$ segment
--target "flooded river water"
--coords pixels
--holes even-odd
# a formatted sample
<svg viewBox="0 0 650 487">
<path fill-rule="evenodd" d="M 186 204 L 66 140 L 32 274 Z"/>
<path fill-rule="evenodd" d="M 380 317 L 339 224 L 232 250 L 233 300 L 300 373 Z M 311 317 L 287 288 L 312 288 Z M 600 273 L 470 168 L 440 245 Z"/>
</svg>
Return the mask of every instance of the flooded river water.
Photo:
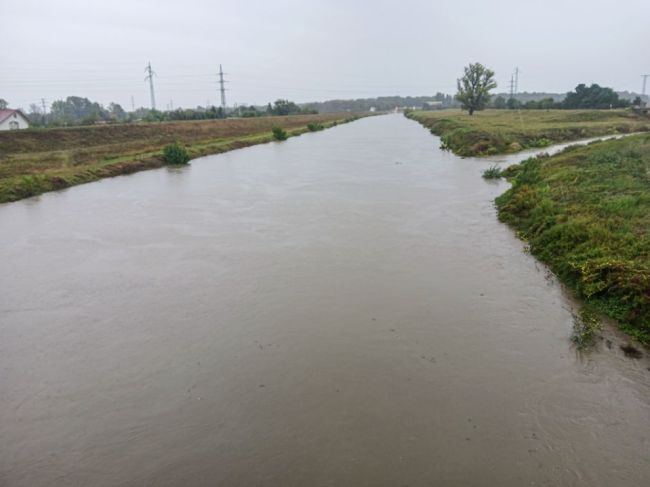
<svg viewBox="0 0 650 487">
<path fill-rule="evenodd" d="M 365 119 L 323 132 L 195 160 L 188 168 L 155 170 L 89 184 L 0 207 L 0 486 L 140 485 L 273 486 L 517 486 L 529 485 L 638 486 L 650 483 L 650 362 L 626 358 L 616 345 L 579 355 L 570 346 L 573 303 L 546 270 L 526 253 L 510 229 L 497 221 L 492 201 L 507 185 L 487 182 L 479 176 L 490 161 L 460 158 L 438 149 L 439 139 L 399 114 Z"/>
</svg>

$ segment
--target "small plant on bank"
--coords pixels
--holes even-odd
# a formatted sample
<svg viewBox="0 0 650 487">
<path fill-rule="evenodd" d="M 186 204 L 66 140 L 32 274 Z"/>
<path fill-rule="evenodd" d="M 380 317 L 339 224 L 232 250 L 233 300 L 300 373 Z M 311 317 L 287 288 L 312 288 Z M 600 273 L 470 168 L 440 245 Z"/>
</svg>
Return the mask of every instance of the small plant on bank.
<svg viewBox="0 0 650 487">
<path fill-rule="evenodd" d="M 575 315 L 573 317 L 573 331 L 571 340 L 578 350 L 584 350 L 592 346 L 598 331 L 602 330 L 602 324 L 596 313 L 590 308 L 586 306 L 580 310 L 579 316 Z"/>
<path fill-rule="evenodd" d="M 491 166 L 483 172 L 482 177 L 485 179 L 498 179 L 502 177 L 502 171 L 499 167 L 495 166 Z"/>
<path fill-rule="evenodd" d="M 166 163 L 178 165 L 186 164 L 190 161 L 190 156 L 185 148 L 176 142 L 166 145 L 163 149 L 163 158 Z"/>
<path fill-rule="evenodd" d="M 311 122 L 307 124 L 307 127 L 309 131 L 314 132 L 319 131 L 324 129 L 324 126 L 320 123 L 315 122 Z"/>
<path fill-rule="evenodd" d="M 283 129 L 279 127 L 274 127 L 273 129 L 272 127 L 272 132 L 274 140 L 281 141 L 287 140 L 288 136 L 287 132 Z"/>
</svg>

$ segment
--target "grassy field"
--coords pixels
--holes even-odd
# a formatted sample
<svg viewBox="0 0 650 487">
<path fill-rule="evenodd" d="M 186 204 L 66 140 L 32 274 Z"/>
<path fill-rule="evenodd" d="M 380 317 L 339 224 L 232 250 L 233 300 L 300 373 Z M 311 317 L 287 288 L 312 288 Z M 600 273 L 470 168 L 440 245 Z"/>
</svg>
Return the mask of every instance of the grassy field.
<svg viewBox="0 0 650 487">
<path fill-rule="evenodd" d="M 271 132 L 272 127 L 283 127 L 291 137 L 309 131 L 308 124 L 320 124 L 326 127 L 352 120 L 356 116 L 348 114 L 323 114 L 294 116 L 140 124 L 98 126 L 0 132 L 0 203 L 17 200 L 42 193 L 104 178 L 163 166 L 162 148 L 167 144 L 177 141 L 186 147 L 191 157 L 223 152 L 273 140 Z"/>
<path fill-rule="evenodd" d="M 614 140 L 600 141 L 583 146 L 571 146 L 557 155 L 532 157 L 503 171 L 512 183 L 512 188 L 497 199 L 498 214 L 501 220 L 513 226 L 529 244 L 531 253 L 547 264 L 560 278 L 590 304 L 621 323 L 622 328 L 645 344 L 650 346 L 650 134 L 641 134 Z"/>
<path fill-rule="evenodd" d="M 650 117 L 623 110 L 488 110 L 477 112 L 472 116 L 458 110 L 442 110 L 438 111 L 411 111 L 407 116 L 417 121 L 441 137 L 441 146 L 461 156 L 481 156 L 505 153 L 512 153 L 529 148 L 542 148 L 555 143 L 570 141 L 610 134 L 623 134 L 650 130 Z"/>
</svg>

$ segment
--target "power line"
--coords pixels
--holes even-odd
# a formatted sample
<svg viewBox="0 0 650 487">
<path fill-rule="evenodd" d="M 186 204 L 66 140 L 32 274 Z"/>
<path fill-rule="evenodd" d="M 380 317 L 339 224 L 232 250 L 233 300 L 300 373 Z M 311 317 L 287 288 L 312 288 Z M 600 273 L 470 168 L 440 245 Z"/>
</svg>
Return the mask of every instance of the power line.
<svg viewBox="0 0 650 487">
<path fill-rule="evenodd" d="M 151 104 L 152 111 L 156 109 L 155 102 L 155 98 L 153 81 L 153 77 L 155 74 L 155 72 L 153 72 L 151 66 L 151 65 L 150 61 L 144 71 L 148 73 L 146 77 L 145 76 L 145 81 L 149 81 Z"/>
</svg>

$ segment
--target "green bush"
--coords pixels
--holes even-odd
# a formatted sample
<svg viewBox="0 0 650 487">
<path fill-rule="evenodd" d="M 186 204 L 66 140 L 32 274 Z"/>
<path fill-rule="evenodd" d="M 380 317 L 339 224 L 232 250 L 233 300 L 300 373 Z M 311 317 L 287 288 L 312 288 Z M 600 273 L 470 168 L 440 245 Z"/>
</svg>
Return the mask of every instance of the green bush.
<svg viewBox="0 0 650 487">
<path fill-rule="evenodd" d="M 186 164 L 190 161 L 190 156 L 185 148 L 176 142 L 166 145 L 163 149 L 163 159 L 169 164 Z"/>
<path fill-rule="evenodd" d="M 324 129 L 324 126 L 320 123 L 315 122 L 311 122 L 307 124 L 307 127 L 309 131 L 314 132 L 319 131 Z"/>
<path fill-rule="evenodd" d="M 273 127 L 272 130 L 273 138 L 278 141 L 282 141 L 287 140 L 288 136 L 287 132 L 283 129 L 279 127 Z"/>
</svg>

